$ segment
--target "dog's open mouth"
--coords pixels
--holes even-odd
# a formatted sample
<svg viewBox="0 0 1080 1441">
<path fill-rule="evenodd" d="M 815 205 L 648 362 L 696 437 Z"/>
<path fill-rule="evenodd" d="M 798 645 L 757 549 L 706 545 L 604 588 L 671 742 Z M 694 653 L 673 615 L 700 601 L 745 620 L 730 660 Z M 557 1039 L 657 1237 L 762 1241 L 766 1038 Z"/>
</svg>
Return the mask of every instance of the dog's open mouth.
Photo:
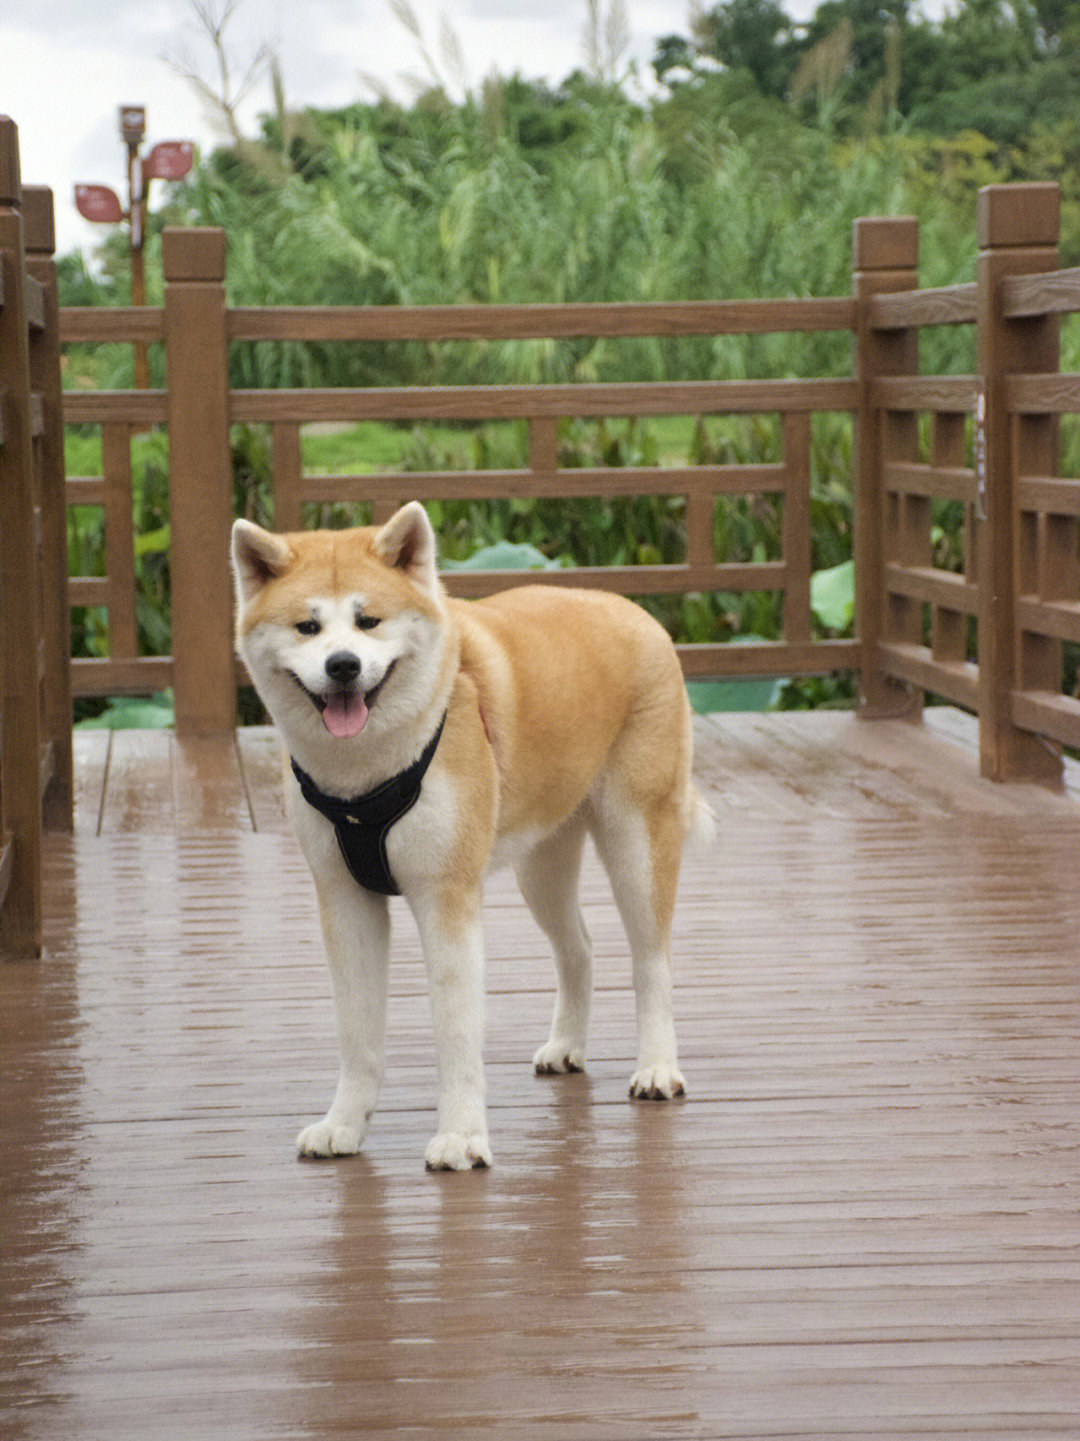
<svg viewBox="0 0 1080 1441">
<path fill-rule="evenodd" d="M 371 707 L 397 662 L 393 661 L 380 681 L 366 692 L 356 687 L 336 688 L 322 694 L 309 690 L 292 671 L 292 677 L 320 714 L 327 731 L 336 738 L 351 738 L 360 734 L 366 724 Z"/>
</svg>

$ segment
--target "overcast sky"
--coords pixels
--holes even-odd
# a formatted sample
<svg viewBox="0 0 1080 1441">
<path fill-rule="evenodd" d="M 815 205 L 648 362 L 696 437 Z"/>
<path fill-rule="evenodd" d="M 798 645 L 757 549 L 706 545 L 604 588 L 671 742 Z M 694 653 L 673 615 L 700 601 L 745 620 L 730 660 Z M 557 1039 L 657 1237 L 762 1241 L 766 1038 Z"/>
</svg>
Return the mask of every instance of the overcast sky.
<svg viewBox="0 0 1080 1441">
<path fill-rule="evenodd" d="M 23 182 L 50 185 L 55 194 L 59 249 L 91 248 L 101 232 L 78 217 L 71 198 L 76 181 L 110 184 L 126 202 L 125 152 L 118 136 L 117 111 L 121 104 L 143 104 L 147 110 L 147 145 L 166 139 L 191 139 L 205 148 L 217 139 L 194 90 L 165 60 L 187 52 L 208 78 L 213 74 L 211 51 L 195 21 L 191 0 L 0 0 L 0 113 L 11 115 L 19 127 Z M 395 16 L 389 0 L 241 0 L 228 32 L 238 74 L 263 40 L 273 45 L 280 58 L 289 105 L 333 106 L 368 96 L 360 76 L 374 74 L 404 100 L 411 94 L 399 76 L 424 72 L 417 42 Z M 410 0 L 431 54 L 443 65 L 442 16 L 459 38 L 470 85 L 476 85 L 493 70 L 558 81 L 582 63 L 586 0 Z M 624 0 L 631 31 L 630 54 L 647 77 L 657 36 L 688 32 L 689 0 Z M 247 128 L 271 105 L 268 81 L 261 83 L 244 108 Z"/>
</svg>

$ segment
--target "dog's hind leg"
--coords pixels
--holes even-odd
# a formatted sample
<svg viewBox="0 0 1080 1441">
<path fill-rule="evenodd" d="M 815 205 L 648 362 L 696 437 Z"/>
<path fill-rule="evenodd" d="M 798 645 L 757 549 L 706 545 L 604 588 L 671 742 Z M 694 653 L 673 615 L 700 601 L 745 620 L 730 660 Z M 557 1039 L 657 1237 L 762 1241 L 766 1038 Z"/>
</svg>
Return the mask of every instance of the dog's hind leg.
<svg viewBox="0 0 1080 1441">
<path fill-rule="evenodd" d="M 578 881 L 586 828 L 582 817 L 575 817 L 557 833 L 539 844 L 516 867 L 517 882 L 532 914 L 552 945 L 557 974 L 558 987 L 549 1040 L 534 1055 L 533 1064 L 537 1075 L 584 1070 L 587 1031 L 592 995 L 591 943 L 578 904 Z"/>
<path fill-rule="evenodd" d="M 630 946 L 637 1018 L 637 1066 L 630 1083 L 631 1097 L 663 1101 L 685 1093 L 685 1082 L 679 1070 L 673 1014 L 670 954 L 670 932 L 685 828 L 675 803 L 668 799 L 640 807 L 611 786 L 597 804 L 593 834 L 611 883 Z"/>
</svg>

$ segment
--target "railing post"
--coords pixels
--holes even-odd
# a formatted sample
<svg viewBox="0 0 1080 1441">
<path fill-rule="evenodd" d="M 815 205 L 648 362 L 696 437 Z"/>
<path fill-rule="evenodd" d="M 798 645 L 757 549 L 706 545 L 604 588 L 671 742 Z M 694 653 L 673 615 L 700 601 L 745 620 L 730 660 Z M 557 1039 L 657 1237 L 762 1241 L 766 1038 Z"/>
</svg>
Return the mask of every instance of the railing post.
<svg viewBox="0 0 1080 1441">
<path fill-rule="evenodd" d="M 232 513 L 232 487 L 229 439 L 227 341 L 225 309 L 225 234 L 220 229 L 166 229 L 163 236 L 170 484 L 173 671 L 177 732 L 189 735 L 224 733 L 236 724 L 236 693 L 231 620 L 232 604 L 228 560 L 228 534 Z"/>
<path fill-rule="evenodd" d="M 977 212 L 978 266 L 977 361 L 981 434 L 976 441 L 981 522 L 977 529 L 979 593 L 979 714 L 981 774 L 995 780 L 1024 779 L 1060 784 L 1060 759 L 1037 737 L 1013 725 L 1010 698 L 1020 679 L 1021 657 L 1015 617 L 1019 570 L 1017 533 L 1018 515 L 1014 497 L 1013 428 L 1006 404 L 1005 388 L 1009 374 L 1059 370 L 1057 317 L 1049 316 L 1010 320 L 1001 313 L 1002 280 L 1006 275 L 1048 272 L 1058 268 L 1060 200 L 1057 184 L 990 185 L 979 191 Z M 1054 417 L 1046 417 L 1047 424 L 1026 434 L 1025 467 L 1029 473 L 1055 474 L 1057 442 Z M 1053 690 L 1060 686 L 1060 671 L 1046 687 Z M 1024 675 L 1025 683 L 1038 684 L 1034 676 Z"/>
<path fill-rule="evenodd" d="M 873 331 L 869 323 L 869 302 L 877 294 L 917 289 L 918 221 L 911 217 L 863 217 L 853 224 L 853 289 L 856 302 L 855 373 L 858 390 L 858 408 L 855 419 L 853 480 L 854 536 L 857 629 L 860 641 L 860 716 L 873 718 L 919 713 L 908 690 L 882 673 L 878 646 L 886 630 L 886 609 L 884 533 L 885 529 L 883 468 L 885 459 L 883 421 L 872 400 L 873 381 L 880 376 L 918 374 L 918 339 L 916 330 Z"/>
<path fill-rule="evenodd" d="M 72 703 L 71 676 L 71 620 L 68 593 L 67 514 L 59 336 L 59 309 L 52 191 L 42 187 L 24 187 L 22 194 L 28 273 L 42 286 L 45 328 L 30 341 L 30 388 L 40 396 L 43 424 L 40 440 L 40 477 L 43 659 L 44 663 L 42 730 L 52 752 L 52 776 L 42 801 L 45 828 L 71 831 L 73 823 Z"/>
<path fill-rule="evenodd" d="M 24 957 L 40 954 L 42 929 L 42 864 L 38 629 L 36 623 L 37 589 L 28 326 L 24 287 L 25 265 L 17 127 L 9 118 L 0 117 L 0 428 L 0 662 L 1 829 L 10 828 L 10 879 L 4 904 L 0 909 L 0 950 L 5 956 Z M 0 856 L 9 838 L 0 832 Z"/>
</svg>

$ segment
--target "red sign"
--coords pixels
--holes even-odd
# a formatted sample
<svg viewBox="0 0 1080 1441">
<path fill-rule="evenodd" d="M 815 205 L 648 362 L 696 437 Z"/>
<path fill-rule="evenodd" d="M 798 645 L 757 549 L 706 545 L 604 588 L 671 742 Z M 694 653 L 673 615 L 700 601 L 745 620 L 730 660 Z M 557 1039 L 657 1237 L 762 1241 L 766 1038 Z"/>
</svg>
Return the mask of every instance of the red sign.
<svg viewBox="0 0 1080 1441">
<path fill-rule="evenodd" d="M 76 185 L 75 190 L 75 201 L 78 212 L 86 220 L 97 223 L 119 223 L 123 218 L 123 210 L 119 197 L 111 188 L 101 185 Z"/>
<path fill-rule="evenodd" d="M 143 175 L 147 180 L 156 178 L 173 181 L 181 179 L 188 174 L 193 165 L 194 149 L 191 141 L 168 141 L 159 143 L 153 146 L 143 164 Z"/>
</svg>

